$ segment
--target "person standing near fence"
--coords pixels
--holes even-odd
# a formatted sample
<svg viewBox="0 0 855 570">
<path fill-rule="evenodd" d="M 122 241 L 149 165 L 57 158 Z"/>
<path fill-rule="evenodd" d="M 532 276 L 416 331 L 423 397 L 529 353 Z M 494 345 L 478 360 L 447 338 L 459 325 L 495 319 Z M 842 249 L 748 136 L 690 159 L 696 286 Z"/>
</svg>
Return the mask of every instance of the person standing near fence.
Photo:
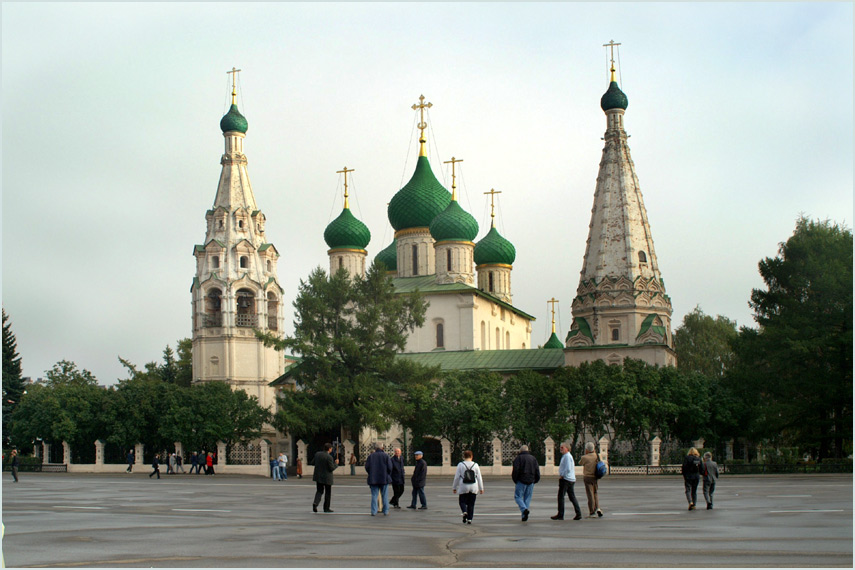
<svg viewBox="0 0 855 570">
<path fill-rule="evenodd" d="M 156 474 L 158 479 L 160 479 L 159 462 L 159 458 L 157 453 L 153 454 L 152 465 L 153 470 L 151 474 L 149 476 L 150 478 L 154 475 Z"/>
<path fill-rule="evenodd" d="M 474 514 L 474 508 L 477 496 L 484 493 L 484 487 L 479 465 L 474 460 L 474 456 L 472 450 L 465 450 L 463 453 L 463 461 L 458 463 L 453 482 L 453 493 L 459 495 L 459 503 L 462 513 L 462 522 L 465 524 L 471 524 Z"/>
<path fill-rule="evenodd" d="M 129 450 L 129 451 L 126 457 L 126 461 L 128 465 L 126 472 L 128 473 L 132 473 L 133 466 L 135 461 L 135 458 L 133 450 Z"/>
<path fill-rule="evenodd" d="M 371 516 L 375 516 L 378 511 L 378 495 L 382 496 L 382 511 L 384 515 L 388 515 L 389 500 L 388 499 L 388 484 L 392 481 L 391 476 L 393 467 L 391 458 L 384 451 L 381 444 L 375 443 L 374 448 L 374 452 L 369 455 L 365 462 L 364 467 L 368 475 L 367 480 L 371 493 Z"/>
<path fill-rule="evenodd" d="M 539 466 L 535 457 L 530 453 L 527 445 L 521 445 L 519 455 L 514 459 L 512 470 L 512 479 L 515 484 L 515 488 L 514 499 L 518 506 L 521 512 L 521 521 L 527 521 L 530 513 L 529 509 L 533 494 L 534 485 L 538 483 L 540 479 L 540 473 Z"/>
<path fill-rule="evenodd" d="M 703 468 L 703 463 L 697 449 L 692 447 L 685 458 L 681 469 L 684 480 L 685 494 L 689 505 L 688 510 L 694 510 L 696 506 L 697 496 L 697 488 Z"/>
<path fill-rule="evenodd" d="M 412 492 L 412 503 L 407 508 L 412 509 L 416 509 L 417 497 L 421 503 L 420 510 L 427 510 L 426 498 L 424 490 L 426 484 L 427 466 L 426 462 L 423 458 L 423 453 L 419 451 L 414 452 L 415 464 L 413 474 L 411 478 L 411 482 L 413 487 Z"/>
<path fill-rule="evenodd" d="M 587 497 L 589 513 L 588 518 L 592 518 L 596 516 L 602 517 L 603 515 L 599 505 L 598 488 L 598 481 L 596 477 L 596 468 L 599 461 L 599 457 L 595 450 L 595 446 L 593 442 L 587 442 L 585 445 L 585 454 L 579 459 L 579 465 L 583 467 L 583 480 Z"/>
<path fill-rule="evenodd" d="M 404 463 L 401 448 L 395 448 L 393 456 L 391 457 L 392 465 L 391 482 L 393 490 L 393 496 L 389 504 L 396 509 L 400 509 L 399 500 L 404 491 L 405 487 Z"/>
<path fill-rule="evenodd" d="M 707 510 L 713 509 L 713 496 L 719 474 L 717 463 L 712 460 L 712 454 L 709 452 L 705 452 L 703 458 L 703 494 L 707 504 Z"/>
<path fill-rule="evenodd" d="M 355 453 L 351 452 L 349 461 L 350 469 L 350 473 L 351 477 L 356 475 L 355 467 L 356 469 L 357 461 L 357 457 L 356 459 Z"/>
<path fill-rule="evenodd" d="M 13 449 L 10 454 L 10 458 L 11 472 L 14 482 L 19 482 L 18 476 L 19 460 L 17 450 Z"/>
<path fill-rule="evenodd" d="M 550 518 L 553 520 L 564 520 L 565 503 L 564 496 L 568 495 L 575 511 L 575 516 L 573 520 L 578 520 L 582 519 L 581 510 L 574 491 L 574 487 L 576 479 L 575 474 L 575 464 L 567 444 L 560 445 L 560 451 L 562 455 L 559 466 L 558 514 Z"/>
<path fill-rule="evenodd" d="M 279 454 L 278 458 L 278 462 L 279 476 L 280 480 L 287 480 L 287 466 L 288 458 L 284 451 Z"/>
</svg>

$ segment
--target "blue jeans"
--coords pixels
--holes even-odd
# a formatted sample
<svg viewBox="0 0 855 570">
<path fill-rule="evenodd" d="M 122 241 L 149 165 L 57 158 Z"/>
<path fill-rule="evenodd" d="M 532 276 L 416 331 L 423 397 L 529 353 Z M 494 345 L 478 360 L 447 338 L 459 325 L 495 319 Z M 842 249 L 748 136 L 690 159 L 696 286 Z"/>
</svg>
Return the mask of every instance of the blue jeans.
<svg viewBox="0 0 855 570">
<path fill-rule="evenodd" d="M 280 474 L 280 478 L 283 480 L 287 480 L 288 478 L 286 470 L 286 467 L 285 467 L 279 466 L 281 467 L 278 467 Z"/>
<path fill-rule="evenodd" d="M 515 485 L 515 490 L 514 499 L 519 507 L 521 513 L 528 510 L 532 499 L 534 484 L 528 484 L 517 482 Z"/>
<path fill-rule="evenodd" d="M 411 505 L 414 509 L 416 507 L 417 497 L 420 501 L 422 506 L 427 506 L 426 502 L 426 498 L 424 490 L 424 487 L 414 487 L 412 491 L 412 501 Z"/>
<path fill-rule="evenodd" d="M 383 507 L 382 511 L 384 515 L 388 513 L 389 504 L 388 501 L 388 483 L 383 485 L 370 485 L 371 495 L 371 514 L 376 515 L 378 511 L 378 493 L 382 493 L 382 497 Z"/>
<path fill-rule="evenodd" d="M 279 470 L 278 466 L 272 466 L 271 468 L 271 472 L 273 480 L 278 480 L 280 479 Z"/>
</svg>

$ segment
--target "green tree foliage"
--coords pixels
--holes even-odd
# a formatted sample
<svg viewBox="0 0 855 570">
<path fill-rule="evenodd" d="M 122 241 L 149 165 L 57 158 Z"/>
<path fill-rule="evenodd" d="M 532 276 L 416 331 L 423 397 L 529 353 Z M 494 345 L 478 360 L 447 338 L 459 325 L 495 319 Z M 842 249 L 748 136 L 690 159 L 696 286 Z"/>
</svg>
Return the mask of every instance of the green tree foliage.
<svg viewBox="0 0 855 570">
<path fill-rule="evenodd" d="M 143 371 L 127 360 L 119 356 L 119 360 L 129 373 L 129 378 L 158 380 L 183 387 L 190 387 L 192 378 L 192 340 L 187 337 L 178 341 L 177 346 L 177 360 L 175 351 L 168 345 L 164 348 L 162 355 L 162 364 L 154 361 L 145 364 Z"/>
<path fill-rule="evenodd" d="M 508 436 L 507 407 L 503 398 L 503 379 L 499 374 L 481 370 L 475 371 L 454 371 L 443 373 L 435 387 L 431 416 L 433 423 L 432 430 L 435 436 L 447 438 L 451 443 L 454 450 L 460 451 L 466 448 L 481 450 L 497 435 L 500 439 Z"/>
<path fill-rule="evenodd" d="M 575 426 L 569 421 L 568 398 L 566 388 L 557 378 L 532 371 L 526 370 L 509 377 L 504 384 L 504 400 L 506 404 L 506 419 L 516 440 L 537 446 L 549 436 L 556 442 L 564 441 L 570 434 Z"/>
<path fill-rule="evenodd" d="M 74 362 L 66 360 L 61 360 L 45 373 L 45 385 L 48 387 L 73 386 L 98 386 L 97 380 L 91 372 L 85 369 L 79 370 Z"/>
<path fill-rule="evenodd" d="M 361 426 L 369 426 L 382 431 L 391 426 L 389 411 L 399 393 L 399 387 L 390 381 L 398 365 L 394 355 L 405 348 L 408 333 L 423 324 L 426 304 L 419 294 L 396 295 L 392 282 L 379 267 L 372 265 L 363 279 L 353 279 L 342 269 L 330 278 L 320 267 L 312 272 L 307 281 L 301 281 L 298 294 L 294 304 L 296 310 L 295 333 L 290 337 L 280 338 L 270 334 L 256 333 L 267 345 L 299 355 L 302 359 L 294 374 L 298 389 L 281 397 L 275 423 L 278 428 L 297 434 L 319 433 L 343 427 L 356 434 Z"/>
<path fill-rule="evenodd" d="M 742 372 L 742 380 L 750 383 L 754 400 L 762 404 L 763 416 L 760 425 L 767 436 L 780 436 L 781 443 L 800 446 L 811 451 L 818 457 L 843 457 L 851 452 L 852 433 L 853 267 L 853 244 L 851 231 L 827 220 L 817 221 L 800 217 L 793 235 L 780 246 L 776 258 L 766 258 L 759 263 L 759 271 L 767 288 L 752 290 L 750 305 L 754 311 L 759 330 L 742 329 L 739 347 L 745 368 Z"/>
<path fill-rule="evenodd" d="M 682 323 L 675 333 L 675 346 L 677 354 L 678 369 L 684 372 L 696 372 L 712 378 L 720 378 L 733 366 L 735 357 L 733 345 L 738 335 L 736 322 L 718 314 L 715 318 L 705 314 L 698 305 L 693 311 L 685 315 Z"/>
<path fill-rule="evenodd" d="M 12 413 L 20 402 L 24 392 L 24 384 L 22 376 L 22 367 L 21 358 L 17 351 L 17 343 L 16 338 L 11 328 L 11 323 L 8 316 L 3 308 L 2 313 L 3 336 L 2 347 L 3 354 L 2 369 L 2 421 L 3 441 L 4 445 L 8 444 L 11 432 L 9 421 Z"/>
</svg>

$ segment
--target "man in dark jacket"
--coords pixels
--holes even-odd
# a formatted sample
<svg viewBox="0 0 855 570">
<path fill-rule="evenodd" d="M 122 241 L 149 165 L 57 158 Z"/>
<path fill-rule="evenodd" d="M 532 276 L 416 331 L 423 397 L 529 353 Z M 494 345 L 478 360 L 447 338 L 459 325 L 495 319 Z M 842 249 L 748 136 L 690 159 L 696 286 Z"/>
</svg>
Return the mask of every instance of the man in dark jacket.
<svg viewBox="0 0 855 570">
<path fill-rule="evenodd" d="M 423 458 L 423 453 L 417 450 L 414 455 L 416 462 L 411 480 L 413 488 L 412 493 L 412 500 L 411 505 L 407 508 L 416 509 L 417 496 L 421 503 L 420 510 L 427 510 L 426 499 L 424 489 L 426 483 L 427 467 L 426 462 Z"/>
<path fill-rule="evenodd" d="M 367 481 L 371 491 L 371 515 L 376 516 L 378 509 L 378 494 L 382 494 L 382 511 L 384 515 L 388 515 L 388 485 L 391 481 L 392 465 L 392 461 L 382 448 L 382 444 L 376 443 L 374 452 L 366 459 L 364 467 L 368 474 Z"/>
<path fill-rule="evenodd" d="M 391 458 L 392 463 L 391 482 L 393 490 L 393 496 L 389 504 L 396 509 L 400 509 L 399 500 L 405 489 L 404 464 L 401 449 L 396 447 L 394 450 L 394 454 Z"/>
<path fill-rule="evenodd" d="M 334 482 L 333 472 L 337 467 L 334 459 L 330 452 L 332 449 L 332 444 L 326 443 L 323 451 L 318 451 L 315 455 L 313 460 L 314 468 L 313 481 L 316 481 L 316 493 L 313 502 L 313 512 L 317 512 L 317 508 L 322 496 L 324 496 L 324 504 L 323 509 L 325 513 L 333 513 L 330 507 L 331 503 L 331 487 Z"/>
<path fill-rule="evenodd" d="M 527 445 L 521 445 L 519 454 L 513 463 L 512 472 L 512 479 L 515 484 L 515 491 L 514 498 L 522 514 L 521 521 L 527 521 L 530 513 L 529 507 L 532 499 L 534 484 L 538 483 L 540 479 L 540 473 L 539 466 L 535 457 L 529 453 L 529 449 Z"/>
</svg>

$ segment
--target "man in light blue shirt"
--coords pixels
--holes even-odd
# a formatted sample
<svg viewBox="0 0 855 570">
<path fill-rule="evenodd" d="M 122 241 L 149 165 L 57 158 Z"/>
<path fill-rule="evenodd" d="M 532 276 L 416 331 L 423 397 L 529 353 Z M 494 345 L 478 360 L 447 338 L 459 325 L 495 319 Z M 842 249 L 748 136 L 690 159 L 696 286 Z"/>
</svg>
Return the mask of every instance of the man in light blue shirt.
<svg viewBox="0 0 855 570">
<path fill-rule="evenodd" d="M 582 516 L 579 504 L 575 496 L 574 485 L 576 480 L 575 473 L 575 463 L 567 445 L 562 443 L 560 450 L 562 456 L 559 467 L 558 514 L 550 518 L 553 520 L 564 520 L 564 497 L 566 492 L 575 509 L 575 516 L 573 520 L 581 520 Z"/>
</svg>

